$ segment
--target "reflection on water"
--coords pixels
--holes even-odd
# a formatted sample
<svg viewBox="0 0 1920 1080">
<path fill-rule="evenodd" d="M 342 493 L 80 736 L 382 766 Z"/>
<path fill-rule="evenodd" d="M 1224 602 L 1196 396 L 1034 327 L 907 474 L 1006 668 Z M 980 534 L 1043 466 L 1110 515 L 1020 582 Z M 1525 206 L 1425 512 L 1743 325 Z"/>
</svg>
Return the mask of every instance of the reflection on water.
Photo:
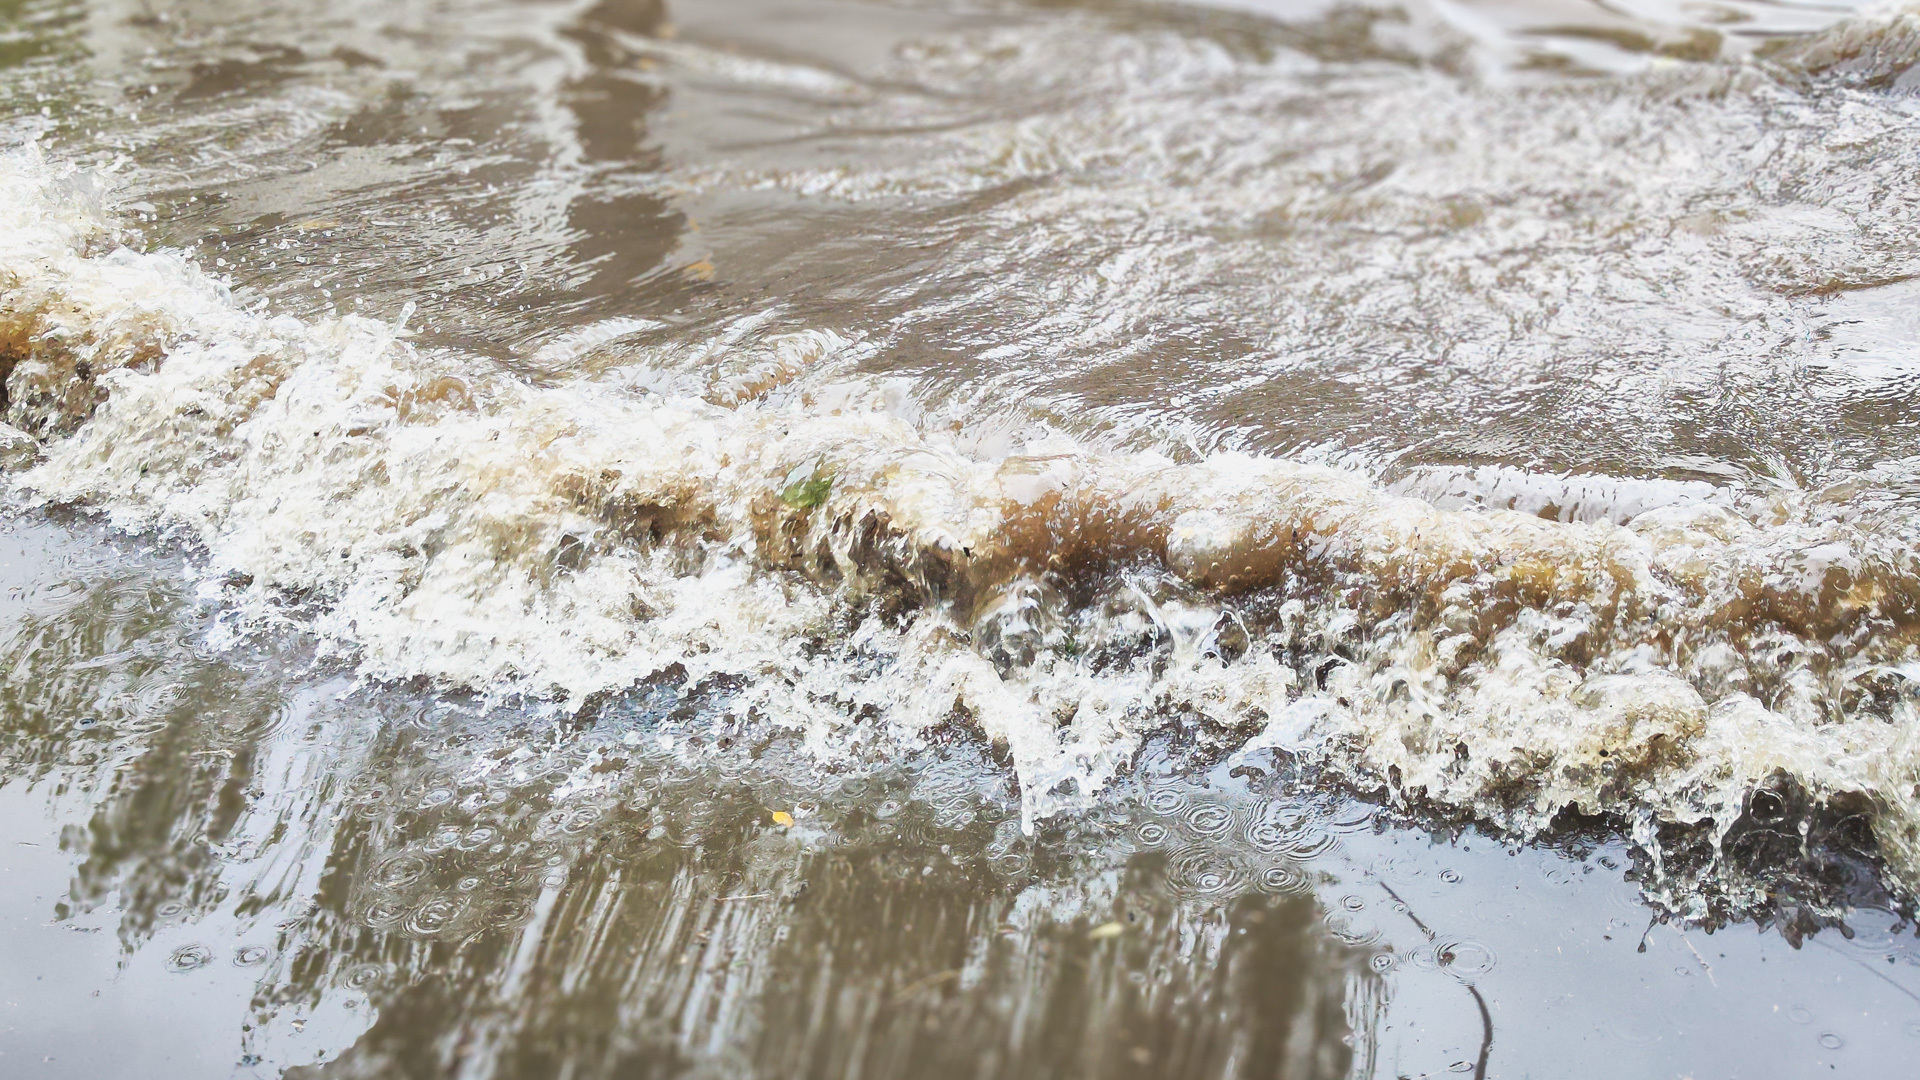
<svg viewBox="0 0 1920 1080">
<path fill-rule="evenodd" d="M 727 711 L 728 686 L 683 686 L 670 677 L 571 717 L 459 704 L 289 672 L 269 656 L 207 655 L 187 633 L 195 608 L 181 588 L 139 566 L 90 566 L 97 578 L 16 585 L 0 693 L 9 784 L 78 814 L 60 838 L 75 867 L 66 895 L 40 917 L 112 928 L 131 963 L 156 959 L 185 980 L 237 969 L 255 985 L 238 1051 L 241 1063 L 305 1064 L 324 1057 L 339 1075 L 819 1075 L 1232 1075 L 1345 1076 L 1378 991 L 1370 935 L 1321 920 L 1311 895 L 1312 860 L 1356 824 L 1333 803 L 1268 795 L 1274 785 L 1254 775 L 1215 798 L 1172 785 L 1147 795 L 1148 821 L 1088 820 L 1034 842 L 1022 837 L 1004 774 L 974 746 L 942 746 L 912 760 L 820 771 L 806 751 Z M 314 1016 L 345 1010 L 367 1026 L 333 1045 L 303 1036 Z"/>
<path fill-rule="evenodd" d="M 78 531 L 14 522 L 0 538 L 8 631 L 0 646 L 0 809 L 20 857 L 43 860 L 8 882 L 0 991 L 26 1011 L 0 1038 L 9 1059 L 49 1056 L 47 1075 L 582 1076 L 1417 1076 L 1556 1063 L 1561 1076 L 1610 1075 L 1621 1059 L 1654 1065 L 1690 1057 L 1671 1037 L 1692 1029 L 1697 1054 L 1882 1063 L 1920 1019 L 1920 955 L 1899 923 L 1867 910 L 1797 954 L 1774 937 L 1667 930 L 1638 905 L 1617 844 L 1514 853 L 1468 834 L 1436 845 L 1378 823 L 1369 807 L 1311 792 L 1282 757 L 1251 753 L 1195 775 L 1177 741 L 1158 745 L 1107 808 L 1023 837 L 1007 776 L 982 745 L 944 741 L 906 759 L 842 754 L 830 769 L 805 747 L 728 707 L 734 688 L 667 677 L 570 715 L 357 686 L 304 655 L 292 637 L 250 653 L 206 648 L 208 617 L 166 552 L 138 556 Z M 36 1017 L 70 1005 L 82 1019 L 119 1007 L 125 1040 L 73 1041 Z M 1767 1010 L 1787 996 L 1820 1025 L 1783 1024 Z M 1732 1046 L 1737 1016 L 1768 1017 L 1751 1047 Z M 1564 1039 L 1591 1028 L 1599 1043 L 1570 1050 Z"/>
</svg>

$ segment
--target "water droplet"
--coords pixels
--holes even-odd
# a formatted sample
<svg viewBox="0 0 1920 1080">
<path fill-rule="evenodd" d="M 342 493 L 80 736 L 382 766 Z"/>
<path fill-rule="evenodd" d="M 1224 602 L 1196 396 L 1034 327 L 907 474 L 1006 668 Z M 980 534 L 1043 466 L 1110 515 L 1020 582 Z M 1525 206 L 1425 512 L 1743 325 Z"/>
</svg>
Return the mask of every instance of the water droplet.
<svg viewBox="0 0 1920 1080">
<path fill-rule="evenodd" d="M 465 898 L 436 897 L 423 904 L 406 919 L 406 931 L 418 936 L 435 936 L 453 926 L 465 911 L 467 906 Z"/>
<path fill-rule="evenodd" d="M 1211 849 L 1197 846 L 1179 850 L 1168 861 L 1168 883 L 1176 892 L 1211 897 L 1237 891 L 1247 880 L 1246 870 L 1235 860 Z"/>
<path fill-rule="evenodd" d="M 1164 788 L 1153 792 L 1146 798 L 1146 804 L 1149 810 L 1159 815 L 1173 815 L 1184 809 L 1189 801 L 1186 793 L 1172 788 Z"/>
<path fill-rule="evenodd" d="M 559 826 L 562 833 L 569 835 L 578 835 L 587 831 L 601 819 L 604 813 L 600 806 L 582 806 L 569 811 L 563 818 Z"/>
<path fill-rule="evenodd" d="M 495 842 L 499 837 L 498 831 L 488 826 L 481 826 L 468 830 L 460 839 L 458 844 L 462 849 L 470 851 L 477 850 Z"/>
<path fill-rule="evenodd" d="M 1830 1033 L 1824 1033 L 1819 1037 L 1818 1041 L 1821 1046 L 1829 1050 L 1839 1050 L 1844 1044 L 1844 1040 L 1836 1034 Z"/>
<path fill-rule="evenodd" d="M 1341 912 L 1332 912 L 1325 917 L 1324 924 L 1331 935 L 1337 939 L 1353 946 L 1363 946 L 1372 944 L 1380 938 L 1381 932 L 1378 927 L 1369 923 L 1356 921 L 1350 916 Z"/>
<path fill-rule="evenodd" d="M 1309 883 L 1307 875 L 1304 870 L 1291 864 L 1282 863 L 1267 867 L 1260 874 L 1257 879 L 1259 887 L 1264 891 L 1272 893 L 1297 893 L 1306 891 Z"/>
<path fill-rule="evenodd" d="M 531 919 L 534 911 L 533 902 L 516 898 L 497 903 L 485 920 L 488 926 L 499 928 L 518 926 Z"/>
<path fill-rule="evenodd" d="M 194 970 L 204 966 L 213 960 L 213 951 L 204 945 L 196 945 L 183 946 L 176 950 L 168 957 L 166 965 L 169 970 L 176 973 L 182 973 Z"/>
<path fill-rule="evenodd" d="M 241 947 L 235 951 L 232 961 L 235 966 L 247 967 L 256 966 L 265 962 L 271 954 L 270 950 L 263 946 L 254 945 Z"/>
<path fill-rule="evenodd" d="M 1019 876 L 1027 870 L 1031 860 L 1026 853 L 1019 851 L 1006 851 L 991 856 L 990 861 L 995 871 L 1005 876 Z"/>
<path fill-rule="evenodd" d="M 372 884 L 377 887 L 389 889 L 400 889 L 417 881 L 429 871 L 430 864 L 425 856 L 417 852 L 403 851 L 386 859 L 379 864 L 370 876 Z"/>
<path fill-rule="evenodd" d="M 1461 940 L 1436 942 L 1434 955 L 1438 966 L 1456 975 L 1470 977 L 1484 974 L 1492 970 L 1496 962 L 1496 956 L 1488 946 L 1474 941 Z"/>
<path fill-rule="evenodd" d="M 387 929 L 397 924 L 406 916 L 406 908 L 397 901 L 386 898 L 373 898 L 362 911 L 362 920 L 369 926 L 376 929 Z"/>
<path fill-rule="evenodd" d="M 1298 807 L 1277 800 L 1266 803 L 1252 814 L 1243 833 L 1244 839 L 1257 850 L 1272 853 L 1285 852 L 1296 853 L 1302 849 L 1313 847 L 1323 834 L 1315 829 L 1313 818 Z"/>
<path fill-rule="evenodd" d="M 1450 868 L 1445 868 L 1440 871 L 1439 876 L 1442 881 L 1451 884 L 1455 884 L 1461 881 L 1461 875 L 1456 871 Z"/>
<path fill-rule="evenodd" d="M 1193 807 L 1186 812 L 1184 819 L 1187 826 L 1201 837 L 1210 838 L 1222 835 L 1230 829 L 1233 823 L 1233 814 L 1229 809 L 1218 804 L 1204 803 Z"/>
</svg>

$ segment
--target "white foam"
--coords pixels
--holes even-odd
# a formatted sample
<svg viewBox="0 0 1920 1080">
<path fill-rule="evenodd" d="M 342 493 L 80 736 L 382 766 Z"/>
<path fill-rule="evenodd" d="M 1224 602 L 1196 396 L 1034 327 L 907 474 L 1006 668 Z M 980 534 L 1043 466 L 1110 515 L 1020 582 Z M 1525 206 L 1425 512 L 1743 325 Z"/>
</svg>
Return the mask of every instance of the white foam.
<svg viewBox="0 0 1920 1080">
<path fill-rule="evenodd" d="M 1027 823 L 1093 799 L 1154 732 L 1176 722 L 1224 752 L 1248 740 L 1310 755 L 1393 790 L 1530 832 L 1568 806 L 1644 820 L 1733 820 L 1747 787 L 1782 768 L 1819 792 L 1864 791 L 1881 807 L 1874 827 L 1903 873 L 1918 867 L 1914 695 L 1896 691 L 1915 672 L 1909 597 L 1920 593 L 1910 522 L 1857 499 L 1807 500 L 1761 522 L 1702 501 L 1652 507 L 1626 527 L 1504 511 L 1443 510 L 1335 470 L 1244 454 L 1218 453 L 1184 465 L 1152 453 L 1103 451 L 1050 431 L 994 454 L 917 422 L 894 386 L 847 373 L 860 341 L 827 328 L 773 337 L 750 325 L 706 343 L 636 350 L 622 365 L 549 387 L 522 385 L 456 353 L 417 349 L 388 325 L 351 317 L 309 322 L 247 310 L 184 256 L 125 249 L 75 179 L 28 148 L 0 159 L 0 269 L 11 422 L 47 438 L 45 460 L 14 477 L 35 499 L 96 507 L 125 528 L 182 531 L 204 547 L 206 572 L 242 623 L 300 615 L 375 676 L 583 697 L 678 666 L 690 677 L 745 676 L 737 704 L 805 730 L 823 755 L 852 740 L 915 740 L 956 721 L 1003 745 L 1020 780 Z M 1847 714 L 1849 687 L 1876 679 L 1896 689 Z M 634 329 L 611 325 L 568 342 L 578 356 Z"/>
</svg>

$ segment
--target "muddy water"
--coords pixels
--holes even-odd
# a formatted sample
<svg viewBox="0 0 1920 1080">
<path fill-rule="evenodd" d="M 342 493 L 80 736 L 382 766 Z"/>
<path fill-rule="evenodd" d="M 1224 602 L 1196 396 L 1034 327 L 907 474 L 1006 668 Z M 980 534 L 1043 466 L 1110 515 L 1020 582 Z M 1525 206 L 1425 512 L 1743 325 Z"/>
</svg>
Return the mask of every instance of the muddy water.
<svg viewBox="0 0 1920 1080">
<path fill-rule="evenodd" d="M 109 542 L 94 526 L 15 523 L 5 532 L 7 716 L 0 1043 L 10 1076 L 907 1076 L 1694 1076 L 1885 1075 L 1920 1044 L 1920 952 L 1901 918 L 1869 901 L 1846 911 L 1844 932 L 1671 923 L 1641 899 L 1646 855 L 1602 833 L 1517 848 L 1468 830 L 1434 835 L 1315 785 L 1272 759 L 1194 770 L 1177 739 L 1154 746 L 1100 809 L 1023 836 L 1006 772 L 978 740 L 955 739 L 904 757 L 843 758 L 828 772 L 790 735 L 724 714 L 733 687 L 665 677 L 580 713 L 529 712 L 315 674 L 306 641 L 284 637 L 243 651 L 205 646 L 215 609 L 182 583 L 180 553 Z"/>
<path fill-rule="evenodd" d="M 6 821 L 0 1052 L 21 1075 L 1884 1076 L 1920 1047 L 1920 960 L 1905 907 L 1920 876 L 1920 512 L 1914 501 L 1916 14 L 1788 4 L 1178 4 L 607 0 L 600 3 L 27 3 L 5 8 L 0 218 L 0 458 L 8 515 L 0 543 L 0 820 Z"/>
</svg>

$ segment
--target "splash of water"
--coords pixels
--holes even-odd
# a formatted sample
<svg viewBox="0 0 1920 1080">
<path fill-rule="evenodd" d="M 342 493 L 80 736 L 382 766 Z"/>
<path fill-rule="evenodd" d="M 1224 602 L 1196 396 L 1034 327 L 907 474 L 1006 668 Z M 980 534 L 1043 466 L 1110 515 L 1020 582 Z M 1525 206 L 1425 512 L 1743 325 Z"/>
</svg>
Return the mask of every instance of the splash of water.
<svg viewBox="0 0 1920 1080">
<path fill-rule="evenodd" d="M 1087 804 L 1155 732 L 1177 727 L 1216 753 L 1269 747 L 1314 757 L 1401 797 L 1534 833 L 1567 809 L 1624 815 L 1644 837 L 1661 821 L 1734 823 L 1755 785 L 1783 773 L 1817 793 L 1867 795 L 1881 849 L 1909 881 L 1920 866 L 1920 747 L 1915 747 L 1920 558 L 1906 500 L 1916 464 L 1892 461 L 1819 491 L 1740 501 L 1679 494 L 1620 523 L 1600 514 L 1566 522 L 1508 510 L 1442 509 L 1338 470 L 1247 453 L 1171 454 L 1103 447 L 1045 427 L 991 452 L 917 409 L 908 387 L 856 371 L 870 344 L 829 327 L 772 335 L 751 319 L 708 340 L 628 350 L 619 362 L 540 386 L 512 379 L 477 357 L 412 345 L 401 326 L 352 317 L 307 322 L 246 305 L 181 253 L 124 247 L 90 182 L 26 147 L 0 162 L 0 195 L 12 209 L 0 233 L 0 360 L 13 484 L 33 499 L 95 507 L 124 527 L 187 534 L 205 550 L 205 588 L 229 602 L 237 628 L 299 616 L 377 679 L 407 678 L 580 700 L 665 670 L 745 680 L 737 705 L 806 732 L 818 753 L 873 739 L 924 740 L 949 727 L 974 730 L 1004 749 L 1020 785 L 1025 822 Z M 1851 26 L 1782 60 L 1810 72 L 1892 71 L 1905 16 Z M 549 370 L 636 330 L 621 322 L 550 344 Z"/>
</svg>

